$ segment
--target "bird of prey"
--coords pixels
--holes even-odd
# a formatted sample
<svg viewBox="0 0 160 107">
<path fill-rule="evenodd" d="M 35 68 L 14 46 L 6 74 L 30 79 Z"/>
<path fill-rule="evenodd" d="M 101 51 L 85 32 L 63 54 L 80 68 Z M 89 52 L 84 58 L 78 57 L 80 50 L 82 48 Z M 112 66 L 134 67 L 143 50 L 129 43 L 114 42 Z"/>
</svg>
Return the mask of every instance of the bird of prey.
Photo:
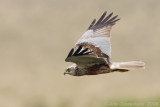
<svg viewBox="0 0 160 107">
<path fill-rule="evenodd" d="M 77 42 L 74 48 L 72 48 L 67 57 L 65 60 L 67 62 L 73 62 L 74 64 L 67 68 L 64 74 L 69 74 L 73 76 L 93 75 L 101 74 L 105 73 L 116 72 L 116 71 L 120 72 L 124 72 L 128 71 L 132 69 L 144 69 L 144 62 L 140 61 L 119 62 L 111 62 L 111 50 L 110 35 L 110 31 L 113 25 L 119 20 L 118 15 L 114 16 L 113 17 L 113 12 L 106 16 L 107 13 L 106 10 L 97 22 L 95 18 L 90 25 L 87 30 Z"/>
</svg>

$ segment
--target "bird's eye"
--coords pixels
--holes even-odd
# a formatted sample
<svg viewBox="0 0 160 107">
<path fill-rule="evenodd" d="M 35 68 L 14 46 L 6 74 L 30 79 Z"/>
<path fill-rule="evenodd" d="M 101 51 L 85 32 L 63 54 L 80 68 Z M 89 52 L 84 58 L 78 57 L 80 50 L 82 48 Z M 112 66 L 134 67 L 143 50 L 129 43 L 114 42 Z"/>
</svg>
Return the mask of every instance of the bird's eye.
<svg viewBox="0 0 160 107">
<path fill-rule="evenodd" d="M 67 72 L 70 72 L 70 69 L 67 69 Z"/>
</svg>

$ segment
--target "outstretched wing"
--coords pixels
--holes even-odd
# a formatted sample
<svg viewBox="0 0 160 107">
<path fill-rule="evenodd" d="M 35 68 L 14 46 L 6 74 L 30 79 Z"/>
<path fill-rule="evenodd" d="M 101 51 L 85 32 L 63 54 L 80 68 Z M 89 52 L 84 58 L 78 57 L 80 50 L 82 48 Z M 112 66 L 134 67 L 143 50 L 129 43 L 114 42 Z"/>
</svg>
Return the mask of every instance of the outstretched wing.
<svg viewBox="0 0 160 107">
<path fill-rule="evenodd" d="M 86 47 L 85 50 L 81 44 L 76 50 L 75 52 L 73 48 L 72 48 L 67 57 L 65 60 L 67 62 L 73 62 L 80 66 L 89 66 L 97 64 L 99 65 L 100 64 L 105 64 L 103 65 L 107 64 L 107 63 L 104 58 L 100 58 L 95 55 L 97 54 L 94 54 L 94 51 L 89 51 L 88 47 L 87 49 Z"/>
<path fill-rule="evenodd" d="M 113 13 L 111 13 L 106 17 L 107 12 L 104 12 L 103 14 L 97 22 L 96 23 L 96 19 L 92 20 L 94 21 L 92 22 L 87 30 L 77 42 L 75 46 L 76 47 L 78 47 L 82 45 L 84 48 L 88 48 L 90 50 L 94 51 L 94 52 L 98 57 L 102 57 L 107 59 L 107 63 L 110 64 L 111 51 L 110 40 L 110 33 L 111 27 L 120 19 L 117 19 L 118 15 L 117 15 L 113 17 L 112 18 Z"/>
</svg>

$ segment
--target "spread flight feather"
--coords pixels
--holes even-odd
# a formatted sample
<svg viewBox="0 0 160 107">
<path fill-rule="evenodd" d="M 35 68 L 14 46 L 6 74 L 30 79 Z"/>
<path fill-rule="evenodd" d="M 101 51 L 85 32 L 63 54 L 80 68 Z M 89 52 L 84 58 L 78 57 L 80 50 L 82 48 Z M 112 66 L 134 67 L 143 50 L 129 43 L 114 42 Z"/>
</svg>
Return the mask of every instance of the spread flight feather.
<svg viewBox="0 0 160 107">
<path fill-rule="evenodd" d="M 87 30 L 77 42 L 74 48 L 72 48 L 67 57 L 64 61 L 76 63 L 71 66 L 67 68 L 67 70 L 68 74 L 76 76 L 87 75 L 94 75 L 103 73 L 107 73 L 115 71 L 124 72 L 125 72 L 131 69 L 140 69 L 144 68 L 144 63 L 140 61 L 125 62 L 115 63 L 111 63 L 110 59 L 111 57 L 111 51 L 110 36 L 110 32 L 113 25 L 119 20 L 121 20 L 118 18 L 117 20 L 118 15 L 114 16 L 113 17 L 113 13 L 110 13 L 107 17 L 106 15 L 107 13 L 106 10 L 96 23 L 96 19 L 94 19 L 90 25 Z"/>
</svg>

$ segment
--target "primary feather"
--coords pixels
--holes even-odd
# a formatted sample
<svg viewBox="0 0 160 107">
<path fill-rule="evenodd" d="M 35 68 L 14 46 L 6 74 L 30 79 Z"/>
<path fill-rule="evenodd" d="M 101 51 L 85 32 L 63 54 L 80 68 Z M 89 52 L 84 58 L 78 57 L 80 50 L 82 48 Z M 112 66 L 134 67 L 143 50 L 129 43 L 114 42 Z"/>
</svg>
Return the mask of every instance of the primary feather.
<svg viewBox="0 0 160 107">
<path fill-rule="evenodd" d="M 67 68 L 67 73 L 71 75 L 77 76 L 88 75 L 93 75 L 105 73 L 114 72 L 114 71 L 125 72 L 131 69 L 144 68 L 144 63 L 142 62 L 137 61 L 127 62 L 121 62 L 111 63 L 110 59 L 111 57 L 111 49 L 110 36 L 110 32 L 112 27 L 119 19 L 117 18 L 118 16 L 119 15 L 113 16 L 113 12 L 111 13 L 107 16 L 106 17 L 107 13 L 106 10 L 102 15 L 96 23 L 96 19 L 94 19 L 90 25 L 87 30 L 82 36 L 76 43 L 74 48 L 72 48 L 67 57 L 64 61 L 76 63 L 71 66 Z"/>
<path fill-rule="evenodd" d="M 79 47 L 81 45 L 90 49 L 93 50 L 98 57 L 102 57 L 107 59 L 109 65 L 110 61 L 111 53 L 110 36 L 110 32 L 111 28 L 115 23 L 115 22 L 119 20 L 120 19 L 115 19 L 119 16 L 117 15 L 112 18 L 110 17 L 112 17 L 113 13 L 110 14 L 106 17 L 107 12 L 104 12 L 102 16 L 100 17 L 98 21 L 94 20 L 93 21 L 89 27 L 88 29 L 77 42 L 75 46 L 75 47 Z"/>
</svg>

